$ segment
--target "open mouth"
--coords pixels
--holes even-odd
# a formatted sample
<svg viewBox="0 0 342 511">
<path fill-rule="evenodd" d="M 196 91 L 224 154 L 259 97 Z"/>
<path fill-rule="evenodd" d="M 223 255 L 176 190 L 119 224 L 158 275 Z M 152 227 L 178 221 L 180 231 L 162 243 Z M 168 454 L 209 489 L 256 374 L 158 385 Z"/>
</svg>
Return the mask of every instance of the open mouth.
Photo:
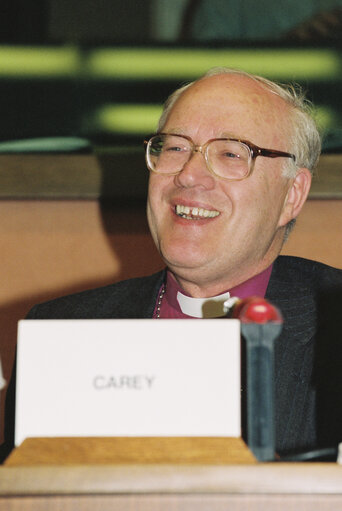
<svg viewBox="0 0 342 511">
<path fill-rule="evenodd" d="M 176 215 L 182 218 L 192 220 L 198 220 L 208 218 L 212 218 L 217 217 L 220 213 L 215 210 L 209 210 L 202 208 L 185 206 L 183 205 L 175 205 L 175 211 Z"/>
</svg>

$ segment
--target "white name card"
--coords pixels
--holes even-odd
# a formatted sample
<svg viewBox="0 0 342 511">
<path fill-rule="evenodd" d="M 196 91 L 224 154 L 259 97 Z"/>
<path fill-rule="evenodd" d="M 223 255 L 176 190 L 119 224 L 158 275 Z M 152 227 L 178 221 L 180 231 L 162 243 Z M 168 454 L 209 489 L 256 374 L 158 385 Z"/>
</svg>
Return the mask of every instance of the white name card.
<svg viewBox="0 0 342 511">
<path fill-rule="evenodd" d="M 26 437 L 95 436 L 227 436 L 236 437 L 241 435 L 240 406 L 240 321 L 223 319 L 195 320 L 147 320 L 23 320 L 19 322 L 18 337 L 16 418 L 15 442 L 18 446 Z"/>
</svg>

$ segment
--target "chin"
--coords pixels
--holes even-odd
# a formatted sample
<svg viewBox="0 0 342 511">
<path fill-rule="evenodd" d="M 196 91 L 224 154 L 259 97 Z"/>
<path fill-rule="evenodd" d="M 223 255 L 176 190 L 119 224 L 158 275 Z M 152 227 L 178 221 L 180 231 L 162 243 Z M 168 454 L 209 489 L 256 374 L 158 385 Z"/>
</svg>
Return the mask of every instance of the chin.
<svg viewBox="0 0 342 511">
<path fill-rule="evenodd" d="M 190 269 L 194 269 L 199 268 L 206 265 L 207 257 L 204 257 L 202 253 L 198 253 L 198 249 L 185 249 L 184 247 L 177 249 L 173 246 L 171 250 L 161 250 L 161 254 L 163 259 L 167 265 L 171 270 L 179 268 Z"/>
</svg>

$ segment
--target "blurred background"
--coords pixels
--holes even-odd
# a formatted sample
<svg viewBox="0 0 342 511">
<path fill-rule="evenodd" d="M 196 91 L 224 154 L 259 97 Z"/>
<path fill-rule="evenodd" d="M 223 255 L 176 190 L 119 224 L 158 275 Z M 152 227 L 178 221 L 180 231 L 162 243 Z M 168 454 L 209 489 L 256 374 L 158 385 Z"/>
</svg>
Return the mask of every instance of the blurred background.
<svg viewBox="0 0 342 511">
<path fill-rule="evenodd" d="M 143 136 L 154 131 L 162 103 L 170 92 L 179 84 L 196 78 L 212 66 L 221 65 L 240 68 L 280 81 L 296 81 L 305 88 L 317 107 L 317 116 L 325 134 L 326 150 L 340 146 L 342 119 L 342 75 L 341 70 L 342 24 L 342 0 L 289 0 L 279 3 L 267 0 L 114 0 L 2 0 L 0 10 L 0 102 L 1 108 L 0 141 L 45 136 L 82 136 L 97 146 L 139 145 Z"/>
</svg>

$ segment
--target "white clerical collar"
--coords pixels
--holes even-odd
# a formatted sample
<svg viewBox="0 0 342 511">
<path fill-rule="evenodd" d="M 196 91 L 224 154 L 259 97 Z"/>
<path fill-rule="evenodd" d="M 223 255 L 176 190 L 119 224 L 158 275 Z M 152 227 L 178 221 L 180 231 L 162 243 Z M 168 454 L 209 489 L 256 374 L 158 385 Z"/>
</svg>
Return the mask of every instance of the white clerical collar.
<svg viewBox="0 0 342 511">
<path fill-rule="evenodd" d="M 177 294 L 177 298 L 181 311 L 185 314 L 197 318 L 210 318 L 221 317 L 225 316 L 225 312 L 223 306 L 224 302 L 230 297 L 230 293 L 228 292 L 222 294 L 217 296 L 206 298 L 195 298 L 187 296 L 178 291 Z"/>
</svg>

